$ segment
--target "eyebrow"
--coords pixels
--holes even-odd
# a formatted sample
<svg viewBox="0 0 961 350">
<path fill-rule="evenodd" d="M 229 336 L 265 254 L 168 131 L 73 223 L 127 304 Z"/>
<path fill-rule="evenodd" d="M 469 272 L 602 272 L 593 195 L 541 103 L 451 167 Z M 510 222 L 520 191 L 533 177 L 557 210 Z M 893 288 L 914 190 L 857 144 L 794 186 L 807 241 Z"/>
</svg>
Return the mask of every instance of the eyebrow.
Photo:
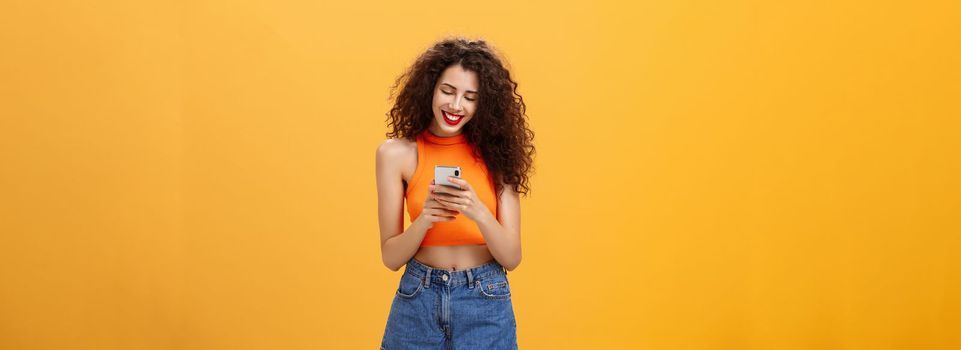
<svg viewBox="0 0 961 350">
<path fill-rule="evenodd" d="M 446 83 L 441 83 L 444 85 L 446 85 L 456 90 L 457 90 L 457 88 L 450 84 Z M 468 90 L 467 89 L 466 93 L 472 93 L 476 94 L 477 92 L 478 91 Z"/>
</svg>

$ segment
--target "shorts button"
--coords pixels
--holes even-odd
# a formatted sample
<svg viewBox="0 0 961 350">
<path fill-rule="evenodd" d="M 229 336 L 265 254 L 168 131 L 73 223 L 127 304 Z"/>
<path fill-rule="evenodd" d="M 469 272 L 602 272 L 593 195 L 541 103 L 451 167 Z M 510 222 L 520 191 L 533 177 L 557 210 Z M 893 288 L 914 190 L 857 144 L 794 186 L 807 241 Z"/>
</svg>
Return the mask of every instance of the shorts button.
<svg viewBox="0 0 961 350">
<path fill-rule="evenodd" d="M 441 277 L 443 281 L 447 281 L 448 280 L 448 276 L 445 274 L 444 273 Z"/>
</svg>

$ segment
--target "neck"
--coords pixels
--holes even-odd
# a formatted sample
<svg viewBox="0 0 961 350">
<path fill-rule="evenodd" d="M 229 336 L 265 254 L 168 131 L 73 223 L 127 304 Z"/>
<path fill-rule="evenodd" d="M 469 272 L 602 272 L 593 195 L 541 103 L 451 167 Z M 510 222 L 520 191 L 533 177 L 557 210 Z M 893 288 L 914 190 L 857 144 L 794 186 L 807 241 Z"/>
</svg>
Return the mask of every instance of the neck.
<svg viewBox="0 0 961 350">
<path fill-rule="evenodd" d="M 446 133 L 445 133 L 432 125 L 432 126 L 427 129 L 428 131 L 429 132 L 435 136 L 440 137 L 451 137 L 456 136 L 462 134 L 459 132 L 454 134 Z"/>
</svg>

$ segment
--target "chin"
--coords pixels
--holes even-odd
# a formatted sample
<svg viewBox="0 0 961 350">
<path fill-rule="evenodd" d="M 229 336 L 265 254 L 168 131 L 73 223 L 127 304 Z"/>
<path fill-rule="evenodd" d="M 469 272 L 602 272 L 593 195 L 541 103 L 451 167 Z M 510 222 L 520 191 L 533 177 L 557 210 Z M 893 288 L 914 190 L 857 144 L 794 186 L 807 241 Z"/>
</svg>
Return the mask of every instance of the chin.
<svg viewBox="0 0 961 350">
<path fill-rule="evenodd" d="M 454 133 L 458 132 L 462 130 L 462 127 L 458 126 L 454 127 L 446 125 L 442 125 L 441 128 L 443 130 L 448 131 Z"/>
</svg>

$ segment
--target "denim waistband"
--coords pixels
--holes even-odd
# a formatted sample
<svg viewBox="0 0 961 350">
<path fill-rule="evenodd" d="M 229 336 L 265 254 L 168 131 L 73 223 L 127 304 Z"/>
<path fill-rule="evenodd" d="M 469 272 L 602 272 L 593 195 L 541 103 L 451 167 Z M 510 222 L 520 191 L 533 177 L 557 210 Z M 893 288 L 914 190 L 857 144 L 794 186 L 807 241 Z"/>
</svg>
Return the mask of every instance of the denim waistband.
<svg viewBox="0 0 961 350">
<path fill-rule="evenodd" d="M 452 270 L 435 268 L 419 261 L 412 257 L 407 263 L 405 269 L 405 273 L 414 275 L 423 281 L 426 288 L 431 284 L 447 285 L 452 287 L 460 285 L 466 285 L 473 287 L 476 280 L 498 275 L 506 275 L 507 270 L 494 259 L 489 262 L 482 265 L 462 270 Z"/>
</svg>

